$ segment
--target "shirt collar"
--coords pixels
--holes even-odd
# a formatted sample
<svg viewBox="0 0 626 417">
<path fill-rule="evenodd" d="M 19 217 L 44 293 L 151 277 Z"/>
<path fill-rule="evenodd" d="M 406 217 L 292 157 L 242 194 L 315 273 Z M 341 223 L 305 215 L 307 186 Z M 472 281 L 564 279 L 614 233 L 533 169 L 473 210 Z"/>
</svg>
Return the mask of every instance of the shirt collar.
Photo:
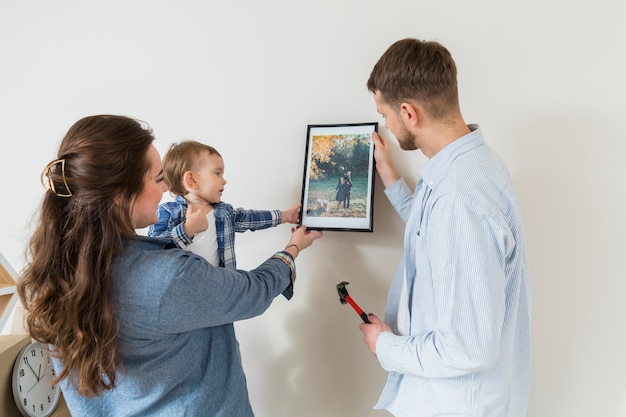
<svg viewBox="0 0 626 417">
<path fill-rule="evenodd" d="M 483 145 L 484 141 L 481 130 L 479 125 L 475 124 L 469 124 L 470 133 L 467 134 L 455 140 L 431 158 L 422 168 L 420 172 L 423 182 L 431 189 L 436 186 L 448 170 L 451 163 L 460 155 L 468 151 Z"/>
</svg>

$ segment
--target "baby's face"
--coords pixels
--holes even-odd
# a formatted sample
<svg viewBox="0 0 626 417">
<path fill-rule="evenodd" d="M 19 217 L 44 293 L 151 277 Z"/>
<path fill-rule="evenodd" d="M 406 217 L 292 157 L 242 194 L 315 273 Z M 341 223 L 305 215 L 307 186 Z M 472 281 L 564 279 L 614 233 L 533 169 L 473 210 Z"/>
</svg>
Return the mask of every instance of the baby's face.
<svg viewBox="0 0 626 417">
<path fill-rule="evenodd" d="M 209 154 L 208 152 L 200 159 L 199 167 L 195 173 L 197 187 L 193 192 L 198 197 L 210 203 L 219 203 L 225 186 L 227 182 L 224 177 L 224 163 L 222 158 L 215 154 Z"/>
</svg>

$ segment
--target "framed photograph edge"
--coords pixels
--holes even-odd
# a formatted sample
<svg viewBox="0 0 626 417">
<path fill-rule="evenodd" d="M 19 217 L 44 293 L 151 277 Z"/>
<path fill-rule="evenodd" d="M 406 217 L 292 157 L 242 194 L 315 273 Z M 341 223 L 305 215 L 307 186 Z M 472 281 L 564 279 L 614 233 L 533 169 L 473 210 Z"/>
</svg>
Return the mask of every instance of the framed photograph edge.
<svg viewBox="0 0 626 417">
<path fill-rule="evenodd" d="M 371 132 L 378 132 L 378 122 L 362 122 L 360 123 L 307 124 L 307 129 L 301 197 L 301 209 L 299 225 L 306 225 L 309 230 L 335 231 L 373 232 L 374 201 L 375 165 Z M 370 134 L 369 147 L 369 159 L 367 163 L 367 185 L 365 218 L 325 216 L 312 216 L 308 215 L 313 209 L 308 205 L 311 165 L 311 156 L 313 137 L 316 129 L 331 131 L 342 131 L 342 134 Z M 337 200 L 324 200 L 326 207 L 316 207 L 317 211 L 322 209 L 329 210 L 328 204 Z M 364 127 L 368 132 L 360 132 Z"/>
</svg>

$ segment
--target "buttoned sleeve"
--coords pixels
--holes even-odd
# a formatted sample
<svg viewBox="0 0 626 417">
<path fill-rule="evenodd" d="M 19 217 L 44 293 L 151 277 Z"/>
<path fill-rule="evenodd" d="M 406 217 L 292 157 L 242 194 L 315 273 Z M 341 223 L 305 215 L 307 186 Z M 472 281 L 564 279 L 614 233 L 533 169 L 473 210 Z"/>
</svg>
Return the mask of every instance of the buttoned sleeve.
<svg viewBox="0 0 626 417">
<path fill-rule="evenodd" d="M 397 180 L 384 190 L 385 194 L 392 205 L 404 223 L 407 223 L 410 215 L 413 194 L 403 178 Z"/>
<path fill-rule="evenodd" d="M 250 230 L 252 231 L 265 229 L 270 227 L 274 227 L 281 224 L 282 218 L 281 210 L 246 210 L 241 208 L 233 209 L 233 227 L 235 232 L 244 232 Z"/>
</svg>

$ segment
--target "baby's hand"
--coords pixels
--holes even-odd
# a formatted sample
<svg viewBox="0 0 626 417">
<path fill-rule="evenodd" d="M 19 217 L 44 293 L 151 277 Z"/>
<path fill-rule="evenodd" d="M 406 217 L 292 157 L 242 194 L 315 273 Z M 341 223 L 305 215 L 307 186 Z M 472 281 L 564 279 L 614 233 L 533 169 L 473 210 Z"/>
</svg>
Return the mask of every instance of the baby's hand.
<svg viewBox="0 0 626 417">
<path fill-rule="evenodd" d="M 189 204 L 186 216 L 185 227 L 184 225 L 185 231 L 189 237 L 193 237 L 197 233 L 207 230 L 209 226 L 206 216 L 201 209 L 196 209 L 193 205 Z"/>
<path fill-rule="evenodd" d="M 282 212 L 282 223 L 288 223 L 297 224 L 299 221 L 299 217 L 300 209 L 302 205 L 303 204 L 299 203 L 298 204 L 285 211 Z"/>
</svg>

